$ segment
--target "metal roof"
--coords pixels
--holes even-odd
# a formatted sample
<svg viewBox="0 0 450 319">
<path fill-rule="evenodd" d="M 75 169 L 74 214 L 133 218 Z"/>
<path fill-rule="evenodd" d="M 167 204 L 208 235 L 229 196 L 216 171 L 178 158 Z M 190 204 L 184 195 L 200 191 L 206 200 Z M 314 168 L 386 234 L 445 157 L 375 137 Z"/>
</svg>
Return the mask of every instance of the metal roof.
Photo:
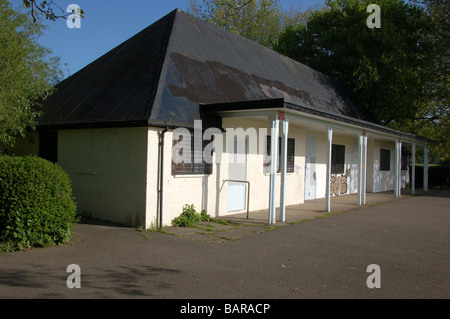
<svg viewBox="0 0 450 319">
<path fill-rule="evenodd" d="M 97 127 L 121 125 L 125 126 L 146 125 L 151 114 L 159 82 L 161 71 L 164 61 L 171 30 L 176 15 L 172 13 L 153 24 L 91 63 L 56 86 L 56 92 L 43 102 L 42 115 L 38 121 L 39 127 Z"/>
<path fill-rule="evenodd" d="M 350 117 L 357 121 L 374 122 L 372 118 L 358 107 L 340 83 L 300 63 L 242 37 L 194 17 L 177 9 L 167 15 L 60 83 L 56 92 L 43 103 L 43 115 L 39 121 L 39 128 L 103 127 L 108 126 L 138 126 L 145 125 L 162 126 L 166 125 L 192 127 L 194 119 L 204 119 L 211 125 L 220 125 L 220 118 L 208 112 L 208 104 L 253 101 L 283 98 L 286 103 L 315 110 L 327 115 Z M 206 104 L 202 109 L 199 104 Z"/>
</svg>

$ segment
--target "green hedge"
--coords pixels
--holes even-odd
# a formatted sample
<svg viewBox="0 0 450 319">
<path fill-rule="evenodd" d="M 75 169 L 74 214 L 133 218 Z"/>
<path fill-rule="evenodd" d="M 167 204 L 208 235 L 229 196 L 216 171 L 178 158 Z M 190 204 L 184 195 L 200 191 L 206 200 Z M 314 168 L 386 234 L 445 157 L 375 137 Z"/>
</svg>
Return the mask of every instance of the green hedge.
<svg viewBox="0 0 450 319">
<path fill-rule="evenodd" d="M 77 221 L 76 212 L 76 205 L 72 193 L 71 181 L 61 167 L 41 158 L 33 156 L 23 157 L 15 157 L 0 155 L 0 236 L 1 248 L 8 251 L 21 250 L 31 247 L 41 247 L 50 245 L 66 243 L 70 238 L 73 228 Z"/>
</svg>

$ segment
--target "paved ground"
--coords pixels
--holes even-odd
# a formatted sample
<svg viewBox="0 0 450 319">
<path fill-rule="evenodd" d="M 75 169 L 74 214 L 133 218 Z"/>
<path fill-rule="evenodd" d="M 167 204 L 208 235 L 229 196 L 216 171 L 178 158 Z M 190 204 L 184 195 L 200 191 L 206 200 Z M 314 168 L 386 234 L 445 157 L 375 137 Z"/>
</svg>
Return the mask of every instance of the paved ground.
<svg viewBox="0 0 450 319">
<path fill-rule="evenodd" d="M 450 191 L 445 191 L 366 207 L 269 230 L 263 225 L 251 225 L 247 236 L 237 236 L 236 240 L 200 241 L 188 236 L 177 236 L 156 232 L 142 233 L 132 228 L 90 223 L 79 224 L 69 245 L 32 250 L 0 256 L 0 298 L 235 298 L 450 298 Z M 66 280 L 69 275 L 66 271 L 68 264 L 78 264 L 81 270 L 81 289 L 67 289 Z M 381 288 L 368 289 L 366 282 L 369 275 L 366 270 L 369 264 L 378 264 L 381 271 Z"/>
</svg>

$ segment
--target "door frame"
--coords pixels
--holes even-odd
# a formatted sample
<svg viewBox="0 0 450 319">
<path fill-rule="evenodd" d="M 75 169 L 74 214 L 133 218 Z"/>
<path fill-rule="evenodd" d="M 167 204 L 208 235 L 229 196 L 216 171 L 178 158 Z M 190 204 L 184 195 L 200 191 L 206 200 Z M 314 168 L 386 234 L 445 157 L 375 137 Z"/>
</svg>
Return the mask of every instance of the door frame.
<svg viewBox="0 0 450 319">
<path fill-rule="evenodd" d="M 247 181 L 247 167 L 248 145 L 248 138 L 233 136 L 227 139 L 228 167 L 228 180 L 238 180 Z M 234 182 L 228 181 L 227 202 L 227 212 L 245 210 L 247 207 L 247 183 L 242 182 Z M 238 141 L 244 142 L 244 154 L 239 154 L 245 156 L 238 156 L 238 152 L 240 150 Z M 234 145 L 233 149 L 233 153 L 230 153 L 230 141 L 233 140 Z M 243 160 L 242 164 L 239 161 Z"/>
</svg>

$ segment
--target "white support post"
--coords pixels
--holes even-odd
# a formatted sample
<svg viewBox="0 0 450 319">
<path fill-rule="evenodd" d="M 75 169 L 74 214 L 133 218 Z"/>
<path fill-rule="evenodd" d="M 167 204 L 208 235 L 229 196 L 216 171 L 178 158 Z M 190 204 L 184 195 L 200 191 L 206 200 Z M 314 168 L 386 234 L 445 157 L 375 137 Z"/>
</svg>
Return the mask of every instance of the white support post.
<svg viewBox="0 0 450 319">
<path fill-rule="evenodd" d="M 363 182 L 363 149 L 364 139 L 362 134 L 358 136 L 358 157 L 359 161 L 358 170 L 358 192 L 357 203 L 358 205 L 362 205 L 362 201 L 363 197 L 362 198 L 363 186 L 362 188 Z"/>
<path fill-rule="evenodd" d="M 394 194 L 396 198 L 400 197 L 400 190 L 399 185 L 401 185 L 400 177 L 401 173 L 400 169 L 401 161 L 401 144 L 400 140 L 396 140 L 395 143 L 395 156 L 394 177 Z"/>
<path fill-rule="evenodd" d="M 398 145 L 399 143 L 398 149 L 399 147 L 398 154 L 399 161 L 398 166 L 398 197 L 401 197 L 402 179 L 402 142 L 399 138 Z"/>
<path fill-rule="evenodd" d="M 394 156 L 395 154 L 394 160 L 395 158 L 394 165 L 394 195 L 397 199 L 398 195 L 398 141 L 395 141 L 395 151 Z"/>
<path fill-rule="evenodd" d="M 325 210 L 328 212 L 332 211 L 331 210 L 330 200 L 331 196 L 330 186 L 331 172 L 331 159 L 332 153 L 331 155 L 332 149 L 332 127 L 328 126 L 328 136 L 327 155 L 327 159 L 326 186 L 326 205 Z"/>
<path fill-rule="evenodd" d="M 423 170 L 424 168 L 423 175 L 423 191 L 426 192 L 428 191 L 428 147 L 426 146 L 424 146 L 424 155 Z"/>
<path fill-rule="evenodd" d="M 401 197 L 402 195 L 402 147 L 403 143 L 399 138 L 398 143 L 399 143 L 398 150 L 398 197 Z"/>
<path fill-rule="evenodd" d="M 367 147 L 368 149 L 367 140 L 367 136 L 365 131 L 363 131 L 363 155 L 362 174 L 362 197 L 361 201 L 364 206 L 366 203 L 366 186 L 367 166 Z"/>
<path fill-rule="evenodd" d="M 269 202 L 269 224 L 273 224 L 275 222 L 276 208 L 276 178 L 277 168 L 278 146 L 279 124 L 279 120 L 276 118 L 272 119 L 271 128 L 271 154 L 270 175 L 270 179 Z"/>
<path fill-rule="evenodd" d="M 415 195 L 415 161 L 416 149 L 416 145 L 414 144 L 412 144 L 412 155 L 411 159 L 412 163 L 411 182 L 410 180 L 411 188 L 411 194 Z"/>
<path fill-rule="evenodd" d="M 285 222 L 285 217 L 286 195 L 286 179 L 287 159 L 287 155 L 288 133 L 289 121 L 285 119 L 282 122 L 282 130 L 281 149 L 280 168 L 281 174 L 280 197 L 280 209 L 279 222 Z"/>
</svg>

